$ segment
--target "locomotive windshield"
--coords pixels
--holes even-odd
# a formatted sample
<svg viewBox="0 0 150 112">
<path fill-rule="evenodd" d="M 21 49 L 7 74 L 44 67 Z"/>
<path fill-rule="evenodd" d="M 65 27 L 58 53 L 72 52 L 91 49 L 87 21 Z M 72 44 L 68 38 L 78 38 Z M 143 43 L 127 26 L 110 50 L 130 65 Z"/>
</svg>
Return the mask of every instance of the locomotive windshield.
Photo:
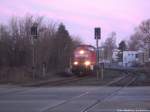
<svg viewBox="0 0 150 112">
<path fill-rule="evenodd" d="M 83 57 L 81 58 L 88 57 L 88 51 L 86 49 L 83 49 L 75 51 L 75 56 L 76 58 L 79 57 Z"/>
<path fill-rule="evenodd" d="M 95 51 L 95 48 L 93 47 L 87 47 L 87 49 L 91 51 Z"/>
<path fill-rule="evenodd" d="M 74 57 L 79 58 L 77 57 L 82 58 L 86 58 L 90 56 L 92 54 L 89 52 L 94 52 L 95 50 L 96 49 L 92 46 L 86 45 L 82 45 L 78 47 L 77 47 L 74 53 Z"/>
</svg>

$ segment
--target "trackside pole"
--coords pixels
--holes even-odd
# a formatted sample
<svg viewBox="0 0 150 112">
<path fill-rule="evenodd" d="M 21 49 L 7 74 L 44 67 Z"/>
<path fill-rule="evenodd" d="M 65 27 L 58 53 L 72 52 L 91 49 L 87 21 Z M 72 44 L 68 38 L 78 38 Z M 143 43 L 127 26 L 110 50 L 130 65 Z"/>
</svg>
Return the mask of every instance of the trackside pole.
<svg viewBox="0 0 150 112">
<path fill-rule="evenodd" d="M 36 54 L 37 50 L 36 52 L 36 47 L 38 36 L 38 31 L 37 33 L 38 25 L 36 22 L 34 23 L 33 24 L 30 30 L 31 30 L 32 40 L 32 45 L 33 43 L 32 47 L 33 45 L 32 50 L 33 48 L 32 53 L 32 66 L 33 76 L 33 80 L 35 80 L 36 72 L 36 62 L 37 64 L 36 59 Z"/>
<path fill-rule="evenodd" d="M 95 34 L 96 44 L 96 72 L 97 80 L 99 80 L 99 47 L 98 42 L 100 41 L 98 41 L 101 37 L 101 29 L 98 27 L 93 30 L 95 30 Z"/>
<path fill-rule="evenodd" d="M 104 77 L 104 63 L 102 63 L 101 68 L 101 78 L 103 81 Z"/>
<path fill-rule="evenodd" d="M 99 61 L 99 39 L 101 39 L 101 28 L 100 27 L 96 27 L 95 29 L 95 33 L 96 45 L 96 72 L 97 80 L 99 80 L 99 71 L 100 73 L 99 69 L 101 68 L 101 78 L 103 81 L 104 75 L 104 64 L 102 61 L 101 66 L 100 68 Z M 104 58 L 104 57 L 105 56 L 101 57 Z"/>
<path fill-rule="evenodd" d="M 99 47 L 98 42 L 98 38 L 96 38 L 96 72 L 97 80 L 99 80 L 99 54 L 98 45 Z"/>
</svg>

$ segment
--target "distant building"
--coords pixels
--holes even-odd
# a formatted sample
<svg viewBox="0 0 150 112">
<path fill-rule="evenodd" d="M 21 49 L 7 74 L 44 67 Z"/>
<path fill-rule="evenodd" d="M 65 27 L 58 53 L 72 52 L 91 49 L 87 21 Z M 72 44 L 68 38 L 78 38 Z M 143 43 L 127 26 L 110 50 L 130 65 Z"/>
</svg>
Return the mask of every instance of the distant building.
<svg viewBox="0 0 150 112">
<path fill-rule="evenodd" d="M 108 56 L 105 55 L 105 50 L 104 50 L 105 48 L 104 47 L 99 47 L 98 51 L 99 50 L 99 63 L 102 63 L 102 62 L 107 64 L 110 64 L 111 63 L 111 58 L 108 58 Z M 110 56 L 109 56 L 110 57 Z"/>
<path fill-rule="evenodd" d="M 138 57 L 138 52 L 136 51 L 123 51 L 123 66 L 126 67 L 130 67 L 134 65 L 137 61 Z"/>
<path fill-rule="evenodd" d="M 118 62 L 118 57 L 119 49 L 114 49 L 113 51 L 112 58 L 113 63 L 114 62 Z"/>
<path fill-rule="evenodd" d="M 138 50 L 137 52 L 136 63 L 141 65 L 145 63 L 145 59 L 144 56 L 145 58 L 145 53 L 143 49 L 142 50 Z"/>
<path fill-rule="evenodd" d="M 123 57 L 122 61 L 119 61 L 118 53 L 121 52 L 117 49 L 114 49 L 112 53 L 112 57 L 111 55 L 109 56 L 105 56 L 104 49 L 105 48 L 101 47 L 99 49 L 99 61 L 104 63 L 108 63 L 114 65 L 114 64 L 120 66 L 128 67 L 135 66 L 144 65 L 146 63 L 150 62 L 150 50 L 148 46 L 144 47 L 146 48 L 140 48 L 139 50 L 135 51 L 123 51 Z"/>
<path fill-rule="evenodd" d="M 98 49 L 99 55 L 99 60 L 101 63 L 104 59 L 104 48 L 103 47 L 99 47 Z"/>
</svg>

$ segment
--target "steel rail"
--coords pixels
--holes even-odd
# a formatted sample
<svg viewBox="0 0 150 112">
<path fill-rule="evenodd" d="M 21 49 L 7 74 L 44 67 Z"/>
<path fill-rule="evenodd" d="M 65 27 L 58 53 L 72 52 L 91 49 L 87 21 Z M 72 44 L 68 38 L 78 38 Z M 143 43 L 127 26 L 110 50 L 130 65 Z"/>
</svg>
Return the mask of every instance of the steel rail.
<svg viewBox="0 0 150 112">
<path fill-rule="evenodd" d="M 108 95 L 102 99 L 99 99 L 95 102 L 89 106 L 80 111 L 81 112 L 86 112 L 96 105 L 105 100 L 108 99 L 108 98 L 113 96 L 125 87 L 126 87 L 132 83 L 135 79 L 136 78 L 132 78 L 129 82 L 128 80 L 128 84 L 127 82 L 124 87 L 120 87 L 120 88 L 112 92 Z M 41 112 L 49 112 L 49 111 L 58 107 L 64 104 L 68 103 L 73 100 L 77 99 L 86 95 L 90 94 L 92 91 L 86 91 L 81 94 L 73 97 L 67 100 L 66 100 L 63 102 L 59 104 L 46 109 Z M 114 83 L 118 83 L 117 82 L 122 80 L 128 77 L 130 75 L 126 75 L 128 76 L 122 77 L 121 78 L 117 80 L 116 79 L 112 82 Z M 113 83 L 111 82 L 113 81 L 110 82 L 103 86 L 104 87 L 108 86 Z"/>
</svg>

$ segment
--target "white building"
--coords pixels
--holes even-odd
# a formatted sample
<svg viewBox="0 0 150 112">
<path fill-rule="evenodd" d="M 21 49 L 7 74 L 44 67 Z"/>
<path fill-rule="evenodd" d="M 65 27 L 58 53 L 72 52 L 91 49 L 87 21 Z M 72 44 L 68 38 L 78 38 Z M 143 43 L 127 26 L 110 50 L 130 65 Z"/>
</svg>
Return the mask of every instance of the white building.
<svg viewBox="0 0 150 112">
<path fill-rule="evenodd" d="M 145 60 L 145 54 L 144 49 L 140 49 L 139 51 L 138 49 L 138 54 L 136 59 L 137 63 L 141 65 L 144 64 Z"/>
<path fill-rule="evenodd" d="M 113 50 L 112 59 L 115 63 L 116 62 L 118 61 L 118 56 L 119 50 L 117 49 L 115 49 Z"/>
<path fill-rule="evenodd" d="M 138 56 L 138 51 L 123 51 L 123 66 L 125 67 L 129 67 L 133 65 L 135 64 L 133 63 L 136 63 Z"/>
</svg>

